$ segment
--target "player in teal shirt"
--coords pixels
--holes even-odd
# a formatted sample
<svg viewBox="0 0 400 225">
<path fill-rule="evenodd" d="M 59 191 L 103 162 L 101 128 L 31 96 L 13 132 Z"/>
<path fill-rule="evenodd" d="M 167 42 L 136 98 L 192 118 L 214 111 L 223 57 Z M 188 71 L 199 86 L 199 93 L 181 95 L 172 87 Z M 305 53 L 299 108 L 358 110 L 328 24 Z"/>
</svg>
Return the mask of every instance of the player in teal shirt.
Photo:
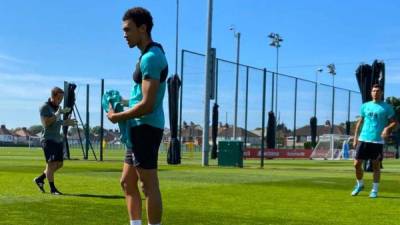
<svg viewBox="0 0 400 225">
<path fill-rule="evenodd" d="M 162 48 L 159 44 L 152 42 L 144 49 L 140 58 L 139 67 L 135 72 L 133 76 L 134 81 L 132 85 L 131 93 L 129 103 L 129 107 L 131 108 L 141 102 L 143 98 L 142 88 L 142 84 L 141 79 L 152 79 L 161 81 L 158 88 L 156 93 L 156 97 L 152 112 L 146 115 L 139 117 L 130 119 L 130 126 L 138 126 L 143 124 L 147 124 L 157 128 L 164 129 L 165 121 L 164 117 L 163 104 L 163 100 L 166 88 L 166 82 L 164 82 L 167 76 L 168 70 L 168 65 Z"/>
<path fill-rule="evenodd" d="M 140 7 L 135 7 L 127 11 L 123 18 L 123 26 L 124 36 L 130 48 L 139 47 L 141 54 L 133 76 L 131 94 L 129 100 L 129 109 L 125 111 L 117 113 L 110 107 L 107 117 L 114 123 L 124 121 L 128 121 L 128 137 L 131 145 L 127 149 L 121 179 L 121 185 L 125 193 L 126 202 L 131 225 L 141 225 L 141 219 L 142 211 L 141 206 L 142 202 L 138 186 L 140 181 L 144 195 L 146 199 L 147 213 L 148 224 L 155 225 L 161 224 L 162 212 L 162 202 L 157 171 L 158 151 L 162 139 L 165 122 L 163 108 L 163 102 L 166 86 L 166 80 L 168 72 L 168 66 L 164 51 L 160 44 L 153 42 L 151 36 L 151 32 L 153 25 L 152 17 L 149 11 Z"/>
<path fill-rule="evenodd" d="M 362 164 L 364 160 L 372 160 L 373 173 L 373 186 L 369 196 L 372 198 L 377 198 L 378 189 L 380 178 L 380 162 L 383 158 L 383 147 L 385 139 L 390 135 L 392 129 L 396 126 L 397 122 L 394 118 L 395 114 L 393 108 L 388 104 L 381 100 L 382 96 L 381 87 L 378 85 L 374 85 L 371 92 L 372 101 L 363 104 L 360 111 L 361 116 L 356 125 L 354 140 L 354 146 L 356 149 L 356 154 L 354 164 L 356 173 L 357 183 L 351 194 L 352 196 L 356 196 L 364 188 Z M 359 138 L 358 136 L 359 128 L 362 127 Z"/>
<path fill-rule="evenodd" d="M 360 135 L 358 139 L 360 141 L 376 143 L 384 144 L 384 140 L 381 135 L 385 127 L 388 123 L 390 119 L 394 117 L 394 112 L 393 107 L 385 102 L 381 101 L 377 102 L 371 101 L 362 105 L 361 109 L 360 114 L 363 119 L 363 124 L 362 129 Z"/>
</svg>

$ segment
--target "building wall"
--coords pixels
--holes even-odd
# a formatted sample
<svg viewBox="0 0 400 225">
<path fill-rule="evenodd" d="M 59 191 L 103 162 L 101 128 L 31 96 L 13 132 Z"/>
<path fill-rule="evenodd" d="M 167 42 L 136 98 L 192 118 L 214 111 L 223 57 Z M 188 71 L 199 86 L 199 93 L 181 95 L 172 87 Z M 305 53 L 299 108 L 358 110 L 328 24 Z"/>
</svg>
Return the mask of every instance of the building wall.
<svg viewBox="0 0 400 225">
<path fill-rule="evenodd" d="M 14 137 L 11 135 L 0 135 L 0 141 L 3 142 L 13 142 L 14 141 Z"/>
</svg>

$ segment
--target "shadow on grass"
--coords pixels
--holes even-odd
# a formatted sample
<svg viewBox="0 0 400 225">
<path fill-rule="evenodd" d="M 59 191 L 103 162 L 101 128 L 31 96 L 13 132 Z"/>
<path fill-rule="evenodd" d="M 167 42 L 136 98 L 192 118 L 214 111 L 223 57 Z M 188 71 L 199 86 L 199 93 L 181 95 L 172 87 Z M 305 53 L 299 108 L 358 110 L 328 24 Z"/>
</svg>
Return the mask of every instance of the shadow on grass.
<svg viewBox="0 0 400 225">
<path fill-rule="evenodd" d="M 378 198 L 389 199 L 400 199 L 400 196 L 378 196 Z"/>
<path fill-rule="evenodd" d="M 89 198 L 93 198 L 110 199 L 122 199 L 126 198 L 124 196 L 116 195 L 103 195 L 87 194 L 64 194 L 66 193 L 62 194 L 65 196 L 82 197 Z"/>
</svg>

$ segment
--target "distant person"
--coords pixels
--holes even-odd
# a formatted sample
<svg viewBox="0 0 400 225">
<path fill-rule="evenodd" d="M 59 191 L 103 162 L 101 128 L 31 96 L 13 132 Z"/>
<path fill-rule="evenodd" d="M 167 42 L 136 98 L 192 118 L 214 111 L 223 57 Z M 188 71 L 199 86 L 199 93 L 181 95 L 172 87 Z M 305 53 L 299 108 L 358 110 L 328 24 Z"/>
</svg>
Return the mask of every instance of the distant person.
<svg viewBox="0 0 400 225">
<path fill-rule="evenodd" d="M 128 146 L 123 167 L 121 179 L 121 185 L 124 191 L 131 225 L 142 225 L 141 216 L 142 212 L 141 199 L 138 186 L 140 180 L 146 200 L 147 216 L 149 225 L 156 225 L 161 224 L 162 212 L 162 202 L 157 171 L 158 151 L 162 139 L 165 122 L 163 108 L 163 102 L 166 86 L 166 80 L 168 73 L 168 66 L 164 51 L 160 44 L 153 42 L 151 35 L 153 24 L 152 16 L 148 10 L 139 7 L 127 10 L 123 17 L 123 26 L 124 36 L 130 48 L 137 47 L 142 52 L 133 75 L 132 86 L 129 102 L 129 110 L 117 113 L 113 110 L 111 106 L 107 115 L 110 121 L 114 123 L 124 121 L 128 121 L 129 137 L 130 146 Z"/>
<path fill-rule="evenodd" d="M 357 183 L 351 194 L 352 196 L 356 196 L 364 188 L 362 164 L 364 160 L 371 160 L 373 169 L 373 185 L 369 197 L 374 198 L 378 197 L 378 188 L 380 180 L 380 164 L 383 157 L 383 148 L 385 139 L 387 139 L 390 134 L 392 129 L 396 126 L 395 114 L 392 106 L 382 101 L 382 89 L 378 84 L 374 84 L 371 91 L 372 100 L 363 104 L 361 107 L 361 116 L 356 125 L 353 145 L 356 150 L 356 154 L 354 163 L 357 181 Z M 362 128 L 359 137 L 358 135 L 360 126 Z"/>
<path fill-rule="evenodd" d="M 62 126 L 69 126 L 76 125 L 76 121 L 69 119 L 63 121 L 61 117 L 63 113 L 67 113 L 71 110 L 68 108 L 62 109 L 60 105 L 63 99 L 64 93 L 62 89 L 58 87 L 54 87 L 51 91 L 51 98 L 40 107 L 40 113 L 41 121 L 43 128 L 41 139 L 41 144 L 44 152 L 46 163 L 46 167 L 43 173 L 39 176 L 34 179 L 34 181 L 38 187 L 43 193 L 45 192 L 44 185 L 44 179 L 47 178 L 50 188 L 50 193 L 54 195 L 60 195 L 62 194 L 56 187 L 54 183 L 54 173 L 58 170 L 63 166 L 63 138 L 59 131 Z"/>
</svg>

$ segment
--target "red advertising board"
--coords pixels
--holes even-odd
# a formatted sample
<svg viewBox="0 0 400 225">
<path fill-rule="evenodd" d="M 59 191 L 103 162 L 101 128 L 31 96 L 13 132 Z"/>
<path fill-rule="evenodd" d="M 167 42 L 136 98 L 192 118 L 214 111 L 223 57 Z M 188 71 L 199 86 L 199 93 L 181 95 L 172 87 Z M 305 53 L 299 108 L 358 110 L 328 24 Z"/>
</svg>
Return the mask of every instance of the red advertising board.
<svg viewBox="0 0 400 225">
<path fill-rule="evenodd" d="M 264 154 L 264 158 L 268 159 L 279 158 L 302 158 L 304 159 L 309 158 L 312 153 L 312 149 L 265 149 Z M 261 150 L 258 148 L 246 148 L 244 152 L 244 158 L 251 159 L 259 159 L 261 156 Z M 384 151 L 384 158 L 395 158 L 395 152 L 388 151 Z"/>
<path fill-rule="evenodd" d="M 279 158 L 309 158 L 313 150 L 309 149 L 265 149 L 264 152 L 264 158 L 268 159 Z M 246 148 L 244 152 L 244 158 L 249 158 L 247 159 L 256 158 L 260 158 L 261 156 L 261 150 L 258 148 Z"/>
<path fill-rule="evenodd" d="M 384 151 L 384 158 L 395 158 L 395 152 Z"/>
</svg>

